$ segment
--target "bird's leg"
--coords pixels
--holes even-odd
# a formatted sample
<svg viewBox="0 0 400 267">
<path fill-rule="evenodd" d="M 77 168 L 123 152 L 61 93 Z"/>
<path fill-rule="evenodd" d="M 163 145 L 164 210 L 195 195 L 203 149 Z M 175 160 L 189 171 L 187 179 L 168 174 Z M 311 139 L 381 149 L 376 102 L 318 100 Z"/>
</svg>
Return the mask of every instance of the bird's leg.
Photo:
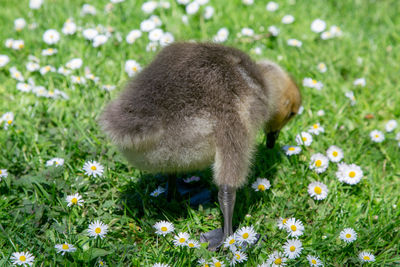
<svg viewBox="0 0 400 267">
<path fill-rule="evenodd" d="M 236 189 L 232 187 L 225 185 L 221 185 L 218 194 L 218 198 L 221 210 L 223 214 L 224 219 L 223 228 L 219 228 L 203 234 L 200 237 L 200 242 L 209 242 L 208 249 L 211 251 L 215 251 L 219 249 L 223 242 L 225 238 L 233 234 L 232 224 L 232 220 L 235 202 L 236 194 Z"/>
<path fill-rule="evenodd" d="M 232 220 L 235 203 L 236 195 L 236 189 L 232 187 L 230 187 L 226 185 L 222 185 L 218 193 L 218 198 L 220 206 L 220 208 L 223 214 L 224 222 L 223 235 L 223 239 L 225 239 L 229 236 L 233 234 L 232 224 Z"/>
<path fill-rule="evenodd" d="M 175 198 L 177 187 L 177 178 L 176 174 L 168 174 L 167 181 L 168 181 L 167 196 L 167 200 L 169 203 L 174 196 Z"/>
</svg>

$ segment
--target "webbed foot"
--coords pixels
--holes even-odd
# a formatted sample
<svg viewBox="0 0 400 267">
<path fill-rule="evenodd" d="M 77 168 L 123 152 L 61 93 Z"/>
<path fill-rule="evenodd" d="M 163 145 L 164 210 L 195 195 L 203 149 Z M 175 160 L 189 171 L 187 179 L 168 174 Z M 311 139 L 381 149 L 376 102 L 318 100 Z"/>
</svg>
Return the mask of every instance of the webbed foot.
<svg viewBox="0 0 400 267">
<path fill-rule="evenodd" d="M 216 251 L 221 247 L 224 240 L 224 233 L 222 228 L 218 228 L 218 229 L 213 230 L 206 233 L 201 234 L 200 237 L 200 241 L 201 243 L 205 243 L 207 242 L 209 243 L 208 248 L 209 251 Z"/>
</svg>

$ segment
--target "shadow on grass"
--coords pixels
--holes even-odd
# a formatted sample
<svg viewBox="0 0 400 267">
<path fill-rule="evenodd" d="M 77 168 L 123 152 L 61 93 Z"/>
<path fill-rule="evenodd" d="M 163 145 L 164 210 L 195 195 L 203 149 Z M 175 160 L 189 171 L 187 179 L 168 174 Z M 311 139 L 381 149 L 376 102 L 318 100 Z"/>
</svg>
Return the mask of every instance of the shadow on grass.
<svg viewBox="0 0 400 267">
<path fill-rule="evenodd" d="M 157 197 L 150 196 L 150 193 L 160 185 L 166 188 L 167 182 L 167 176 L 162 174 L 153 175 L 151 174 L 142 174 L 137 182 L 131 182 L 121 189 L 121 201 L 128 211 L 129 215 L 139 222 L 148 221 L 167 220 L 179 218 L 185 218 L 189 216 L 188 207 L 196 209 L 200 205 L 190 205 L 190 198 L 206 191 L 211 192 L 209 200 L 201 204 L 204 209 L 218 207 L 218 198 L 217 200 L 218 189 L 212 180 L 212 168 L 200 171 L 187 173 L 178 175 L 178 187 L 180 183 L 189 188 L 188 193 L 183 195 L 177 193 L 177 197 L 168 202 L 164 194 Z M 263 143 L 257 145 L 256 151 L 254 155 L 247 185 L 237 191 L 236 201 L 233 222 L 234 225 L 238 225 L 255 205 L 262 199 L 259 194 L 255 193 L 251 186 L 257 177 L 264 177 L 272 180 L 277 170 L 277 167 L 281 161 L 281 154 L 277 145 L 274 149 L 267 149 Z M 200 181 L 186 184 L 182 180 L 192 176 L 196 176 L 200 177 Z"/>
</svg>

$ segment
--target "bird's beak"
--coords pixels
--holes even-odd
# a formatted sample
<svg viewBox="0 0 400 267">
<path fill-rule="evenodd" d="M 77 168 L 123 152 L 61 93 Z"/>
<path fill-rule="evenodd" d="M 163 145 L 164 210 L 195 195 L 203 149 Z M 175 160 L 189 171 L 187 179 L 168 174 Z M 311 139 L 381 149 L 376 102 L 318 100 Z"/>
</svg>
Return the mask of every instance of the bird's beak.
<svg viewBox="0 0 400 267">
<path fill-rule="evenodd" d="M 268 149 L 272 149 L 274 147 L 275 143 L 279 136 L 280 131 L 279 130 L 274 132 L 270 132 L 267 134 L 267 138 L 266 145 Z"/>
</svg>

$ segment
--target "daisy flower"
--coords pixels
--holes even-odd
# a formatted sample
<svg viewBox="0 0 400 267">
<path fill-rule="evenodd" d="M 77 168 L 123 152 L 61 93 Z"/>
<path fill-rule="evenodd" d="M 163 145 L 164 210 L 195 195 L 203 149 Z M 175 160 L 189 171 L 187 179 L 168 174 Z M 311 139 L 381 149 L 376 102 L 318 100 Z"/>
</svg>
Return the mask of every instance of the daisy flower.
<svg viewBox="0 0 400 267">
<path fill-rule="evenodd" d="M 370 132 L 370 137 L 373 142 L 379 143 L 383 142 L 385 138 L 383 133 L 381 131 L 377 130 L 374 130 Z"/>
<path fill-rule="evenodd" d="M 365 78 L 360 78 L 356 79 L 353 83 L 353 85 L 358 86 L 364 87 L 366 85 L 366 81 Z"/>
<path fill-rule="evenodd" d="M 100 176 L 102 175 L 104 171 L 104 167 L 99 163 L 95 161 L 89 161 L 85 162 L 85 163 L 83 167 L 83 171 L 84 170 L 86 175 L 95 177 Z"/>
<path fill-rule="evenodd" d="M 299 220 L 294 219 L 296 218 L 292 218 L 288 219 L 285 225 L 285 227 L 290 237 L 298 237 L 302 235 L 304 230 L 304 228 L 303 223 Z"/>
<path fill-rule="evenodd" d="M 25 29 L 26 23 L 26 22 L 24 18 L 18 18 L 14 20 L 14 27 L 16 31 L 21 31 L 24 27 Z"/>
<path fill-rule="evenodd" d="M 53 48 L 50 48 L 42 50 L 42 56 L 50 56 L 55 54 L 59 51 L 58 50 Z"/>
<path fill-rule="evenodd" d="M 231 264 L 234 265 L 238 263 L 241 263 L 247 260 L 248 258 L 246 254 L 245 253 L 238 250 L 233 253 L 233 257 L 231 261 Z"/>
<path fill-rule="evenodd" d="M 301 151 L 302 150 L 301 147 L 297 146 L 288 146 L 286 145 L 281 148 L 286 152 L 284 153 L 288 156 L 299 154 Z"/>
<path fill-rule="evenodd" d="M 302 132 L 296 136 L 296 141 L 298 145 L 301 145 L 310 146 L 313 140 L 312 135 L 306 132 Z"/>
<path fill-rule="evenodd" d="M 64 163 L 64 159 L 60 158 L 53 158 L 51 159 L 46 162 L 46 166 L 62 166 Z"/>
<path fill-rule="evenodd" d="M 239 243 L 241 244 L 245 242 L 248 244 L 253 244 L 257 239 L 257 234 L 254 230 L 252 226 L 248 227 L 243 227 L 237 231 L 236 236 Z"/>
<path fill-rule="evenodd" d="M 200 258 L 197 262 L 200 266 L 201 267 L 209 267 L 210 265 L 211 264 L 204 259 L 205 258 Z"/>
<path fill-rule="evenodd" d="M 82 66 L 83 62 L 81 58 L 74 58 L 72 59 L 65 64 L 66 67 L 73 70 L 78 69 Z"/>
<path fill-rule="evenodd" d="M 127 60 L 125 64 L 125 70 L 127 73 L 129 77 L 131 77 L 133 76 L 141 70 L 141 68 L 139 64 L 134 60 Z"/>
<path fill-rule="evenodd" d="M 163 47 L 170 44 L 174 42 L 174 37 L 171 33 L 167 32 L 165 33 L 161 36 L 161 37 L 159 41 L 160 45 Z"/>
<path fill-rule="evenodd" d="M 242 0 L 242 3 L 246 5 L 252 5 L 254 2 L 254 0 Z"/>
<path fill-rule="evenodd" d="M 278 36 L 279 32 L 279 30 L 276 26 L 272 25 L 268 27 L 268 31 L 271 35 L 275 37 Z"/>
<path fill-rule="evenodd" d="M 326 185 L 320 182 L 313 182 L 309 184 L 308 188 L 308 192 L 310 196 L 316 200 L 322 200 L 326 198 L 328 193 L 328 189 Z"/>
<path fill-rule="evenodd" d="M 170 265 L 162 263 L 156 263 L 151 266 L 153 267 L 170 267 Z"/>
<path fill-rule="evenodd" d="M 219 29 L 216 35 L 216 36 L 213 37 L 214 42 L 221 43 L 226 41 L 229 35 L 229 32 L 227 28 L 222 28 L 220 29 Z"/>
<path fill-rule="evenodd" d="M 68 35 L 72 35 L 76 32 L 77 28 L 76 24 L 71 20 L 70 19 L 66 21 L 63 26 L 62 30 L 63 34 Z"/>
<path fill-rule="evenodd" d="M 322 73 L 325 73 L 327 71 L 327 67 L 325 63 L 322 62 L 317 65 L 317 69 Z"/>
<path fill-rule="evenodd" d="M 254 35 L 254 30 L 250 28 L 246 28 L 248 27 L 244 28 L 241 30 L 241 34 L 244 36 L 248 36 L 250 37 Z"/>
<path fill-rule="evenodd" d="M 149 19 L 147 20 L 145 20 L 141 22 L 140 27 L 141 31 L 145 32 L 149 32 L 155 28 L 156 28 L 156 25 L 154 21 Z"/>
<path fill-rule="evenodd" d="M 321 173 L 325 172 L 329 165 L 329 161 L 327 157 L 320 153 L 319 153 L 312 155 L 310 159 L 311 163 L 310 162 L 309 168 L 316 171 L 317 173 Z"/>
<path fill-rule="evenodd" d="M 266 10 L 272 12 L 276 11 L 279 8 L 279 4 L 275 2 L 271 1 L 269 2 L 268 2 L 266 6 Z"/>
<path fill-rule="evenodd" d="M 289 39 L 288 38 L 287 43 L 289 46 L 300 47 L 302 46 L 302 42 L 296 39 Z"/>
<path fill-rule="evenodd" d="M 159 222 L 158 222 L 153 226 L 156 230 L 156 234 L 162 235 L 164 236 L 169 233 L 173 231 L 174 231 L 174 227 L 172 223 L 165 221 L 161 221 Z"/>
<path fill-rule="evenodd" d="M 59 41 L 60 37 L 60 35 L 57 31 L 53 29 L 50 29 L 46 31 L 45 32 L 43 35 L 43 41 L 48 44 L 55 44 Z"/>
<path fill-rule="evenodd" d="M 350 99 L 352 107 L 353 106 L 356 104 L 356 100 L 354 94 L 354 92 L 353 91 L 349 91 L 345 93 L 345 96 Z"/>
<path fill-rule="evenodd" d="M 319 123 L 316 123 L 314 124 L 310 127 L 308 132 L 312 134 L 319 135 L 319 134 L 324 132 L 324 128 L 322 126 L 321 127 Z"/>
<path fill-rule="evenodd" d="M 31 253 L 27 252 L 14 252 L 13 254 L 12 252 L 11 260 L 14 265 L 30 265 L 30 267 L 33 263 L 35 258 Z"/>
<path fill-rule="evenodd" d="M 184 232 L 180 232 L 179 234 L 174 237 L 174 241 L 173 241 L 176 246 L 183 246 L 187 245 L 187 242 L 190 237 L 188 233 Z"/>
<path fill-rule="evenodd" d="M 288 219 L 286 218 L 284 218 L 280 217 L 277 221 L 277 225 L 280 230 L 285 229 L 286 229 L 286 224 Z"/>
<path fill-rule="evenodd" d="M 130 31 L 126 37 L 126 42 L 129 44 L 133 44 L 136 40 L 142 36 L 142 32 L 140 30 L 136 29 L 131 31 Z"/>
<path fill-rule="evenodd" d="M 104 238 L 108 231 L 108 225 L 105 224 L 98 220 L 89 225 L 88 231 L 88 235 L 95 238 L 99 237 L 102 239 Z"/>
<path fill-rule="evenodd" d="M 204 18 L 207 20 L 211 18 L 212 18 L 213 15 L 215 11 L 213 7 L 211 6 L 206 6 L 204 12 Z"/>
<path fill-rule="evenodd" d="M 286 15 L 282 18 L 281 22 L 284 24 L 289 24 L 293 23 L 295 19 L 294 18 L 292 15 Z"/>
<path fill-rule="evenodd" d="M 71 82 L 75 84 L 86 84 L 86 79 L 84 77 L 80 76 L 78 76 L 72 75 L 71 78 Z"/>
<path fill-rule="evenodd" d="M 283 244 L 284 254 L 290 259 L 294 259 L 300 256 L 302 249 L 302 244 L 300 240 L 296 239 L 288 239 L 284 245 Z"/>
<path fill-rule="evenodd" d="M 82 196 L 78 193 L 77 193 L 73 195 L 68 195 L 66 198 L 66 202 L 68 203 L 67 206 L 69 207 L 73 205 L 75 205 L 82 206 L 84 201 L 82 198 Z"/>
<path fill-rule="evenodd" d="M 347 243 L 351 243 L 355 241 L 357 238 L 357 234 L 354 229 L 350 228 L 345 228 L 345 229 L 341 231 L 339 236 L 340 238 L 341 239 Z"/>
<path fill-rule="evenodd" d="M 38 63 L 34 62 L 29 62 L 26 64 L 26 68 L 29 72 L 33 72 L 36 71 L 40 69 L 40 65 Z"/>
<path fill-rule="evenodd" d="M 57 253 L 61 253 L 61 255 L 63 255 L 67 252 L 72 252 L 76 251 L 76 249 L 72 244 L 64 243 L 62 244 L 56 244 L 55 247 L 57 249 Z"/>
<path fill-rule="evenodd" d="M 359 259 L 364 262 L 371 262 L 375 261 L 375 256 L 372 254 L 368 252 L 364 251 L 360 253 L 359 254 Z"/>
<path fill-rule="evenodd" d="M 191 3 L 186 6 L 186 13 L 189 15 L 196 14 L 200 7 L 200 5 L 195 1 Z"/>
<path fill-rule="evenodd" d="M 99 34 L 97 30 L 92 28 L 88 28 L 88 29 L 83 30 L 82 35 L 83 33 L 84 38 L 88 40 L 92 40 Z"/>
<path fill-rule="evenodd" d="M 1 116 L 0 119 L 0 123 L 4 122 L 4 129 L 8 130 L 8 127 L 12 125 L 14 121 L 14 114 L 11 112 L 7 112 Z"/>
<path fill-rule="evenodd" d="M 8 176 L 8 173 L 6 169 L 0 169 L 0 182 L 2 177 L 3 178 L 4 178 Z"/>
<path fill-rule="evenodd" d="M 25 80 L 21 72 L 19 71 L 14 67 L 13 67 L 11 68 L 10 69 L 11 77 L 21 82 L 23 82 Z"/>
<path fill-rule="evenodd" d="M 354 164 L 350 164 L 350 165 L 343 163 L 339 164 L 338 165 L 338 170 L 336 173 L 336 177 L 337 177 L 339 181 L 344 182 L 351 185 L 357 184 L 361 179 L 363 177 L 363 173 L 362 169 L 358 166 Z"/>
<path fill-rule="evenodd" d="M 267 262 L 267 266 L 276 267 L 285 266 L 287 265 L 286 263 L 287 259 L 288 258 L 284 257 L 283 253 L 276 251 L 275 251 L 268 257 Z"/>
<path fill-rule="evenodd" d="M 107 267 L 107 265 L 103 259 L 102 258 L 98 258 L 97 262 L 98 266 L 99 267 Z"/>
<path fill-rule="evenodd" d="M 9 61 L 9 57 L 6 55 L 0 55 L 0 67 L 4 67 Z"/>
<path fill-rule="evenodd" d="M 323 83 L 314 79 L 307 77 L 303 79 L 303 86 L 306 87 L 313 88 L 319 90 L 321 90 L 323 87 Z"/>
<path fill-rule="evenodd" d="M 218 259 L 213 257 L 212 259 L 213 265 L 213 267 L 224 267 L 225 265 L 223 261 L 218 260 Z"/>
<path fill-rule="evenodd" d="M 29 3 L 29 8 L 34 9 L 39 9 L 43 3 L 43 0 L 30 0 Z"/>
<path fill-rule="evenodd" d="M 343 150 L 338 147 L 333 145 L 331 146 L 330 146 L 326 152 L 327 156 L 331 162 L 340 162 L 343 158 Z"/>
<path fill-rule="evenodd" d="M 316 33 L 320 33 L 324 31 L 326 27 L 326 22 L 320 19 L 317 19 L 313 21 L 311 25 L 311 30 Z"/>
<path fill-rule="evenodd" d="M 150 195 L 154 197 L 156 197 L 165 192 L 167 190 L 161 186 L 157 186 L 159 187 L 150 194 Z"/>
<path fill-rule="evenodd" d="M 318 257 L 310 255 L 307 255 L 307 259 L 309 262 L 310 266 L 323 266 L 322 262 Z"/>
<path fill-rule="evenodd" d="M 257 180 L 252 184 L 252 188 L 256 191 L 264 191 L 270 188 L 271 185 L 269 180 L 265 178 L 257 178 Z"/>
<path fill-rule="evenodd" d="M 24 41 L 22 40 L 14 40 L 12 43 L 12 49 L 16 50 L 20 50 L 24 48 Z"/>
<path fill-rule="evenodd" d="M 187 246 L 190 248 L 200 248 L 200 245 L 197 241 L 193 240 L 188 240 L 187 242 Z"/>
<path fill-rule="evenodd" d="M 148 37 L 150 41 L 159 41 L 161 38 L 163 34 L 163 30 L 158 28 L 156 28 L 149 32 Z"/>
<path fill-rule="evenodd" d="M 95 7 L 91 5 L 87 4 L 84 4 L 82 7 L 81 14 L 84 15 L 88 14 L 92 15 L 96 15 L 97 12 Z"/>
<path fill-rule="evenodd" d="M 395 120 L 390 120 L 386 123 L 385 128 L 386 132 L 392 132 L 397 126 L 397 121 Z"/>
<path fill-rule="evenodd" d="M 238 243 L 236 237 L 236 235 L 234 234 L 229 236 L 228 236 L 225 240 L 223 244 L 225 248 L 230 248 L 236 246 Z"/>
</svg>

